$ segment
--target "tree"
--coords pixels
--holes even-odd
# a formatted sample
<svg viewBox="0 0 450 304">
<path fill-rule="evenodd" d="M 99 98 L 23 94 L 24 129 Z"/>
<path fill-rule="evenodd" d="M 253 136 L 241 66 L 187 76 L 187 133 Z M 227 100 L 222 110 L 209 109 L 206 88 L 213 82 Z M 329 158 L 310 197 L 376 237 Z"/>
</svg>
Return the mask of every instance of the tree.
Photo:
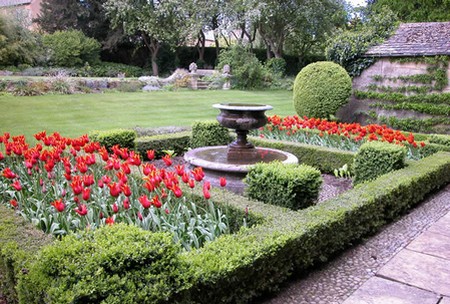
<svg viewBox="0 0 450 304">
<path fill-rule="evenodd" d="M 105 48 L 113 48 L 119 39 L 123 37 L 123 33 L 118 28 L 115 32 L 110 30 L 110 20 L 106 15 L 106 11 L 103 5 L 106 0 L 44 0 L 41 4 L 41 10 L 39 16 L 34 20 L 44 32 L 51 34 L 57 31 L 64 31 L 73 29 L 82 31 L 87 36 L 95 39 L 101 42 Z"/>
<path fill-rule="evenodd" d="M 261 36 L 265 43 L 276 58 L 281 58 L 287 41 L 310 40 L 310 42 L 320 37 L 321 38 L 334 27 L 335 13 L 344 11 L 344 3 L 340 0 L 290 0 L 286 1 L 274 0 L 266 0 L 262 1 L 256 0 L 250 0 L 248 14 L 254 21 Z"/>
<path fill-rule="evenodd" d="M 379 11 L 384 5 L 397 14 L 400 20 L 404 22 L 422 22 L 445 21 L 450 21 L 450 0 L 410 0 L 406 1 L 402 0 L 368 0 L 369 9 L 372 11 Z"/>
<path fill-rule="evenodd" d="M 154 76 L 159 74 L 157 59 L 159 51 L 163 42 L 172 47 L 178 46 L 188 38 L 191 32 L 193 19 L 192 21 L 190 17 L 191 8 L 192 3 L 188 1 L 182 2 L 174 0 L 107 0 L 104 5 L 105 8 L 111 18 L 112 25 L 116 27 L 122 26 L 126 34 L 132 35 L 138 32 L 144 44 L 149 49 L 151 56 L 152 72 Z"/>
<path fill-rule="evenodd" d="M 39 54 L 39 49 L 38 38 L 32 32 L 22 25 L 21 21 L 15 18 L 9 17 L 3 14 L 0 14 L 0 65 L 5 66 L 9 65 L 30 64 L 34 63 Z"/>
</svg>

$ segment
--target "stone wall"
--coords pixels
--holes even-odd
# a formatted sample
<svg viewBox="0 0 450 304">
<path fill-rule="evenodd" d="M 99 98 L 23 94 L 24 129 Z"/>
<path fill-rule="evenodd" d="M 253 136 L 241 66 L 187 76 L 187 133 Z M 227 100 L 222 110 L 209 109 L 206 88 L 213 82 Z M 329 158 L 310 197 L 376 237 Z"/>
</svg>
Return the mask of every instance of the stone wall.
<svg viewBox="0 0 450 304">
<path fill-rule="evenodd" d="M 385 78 L 395 78 L 401 76 L 408 76 L 418 74 L 427 74 L 427 65 L 423 63 L 406 63 L 392 62 L 387 58 L 382 58 L 377 60 L 377 62 L 365 70 L 363 72 L 360 76 L 353 79 L 353 89 L 355 90 L 366 91 L 368 86 L 376 81 L 372 78 L 379 75 L 383 77 L 382 81 L 377 82 L 377 85 L 391 86 L 393 88 L 406 85 L 405 83 L 398 81 L 392 81 Z M 450 92 L 450 86 L 447 86 L 442 92 Z M 449 64 L 447 75 L 450 75 L 450 66 Z M 414 85 L 420 85 L 419 83 Z"/>
</svg>

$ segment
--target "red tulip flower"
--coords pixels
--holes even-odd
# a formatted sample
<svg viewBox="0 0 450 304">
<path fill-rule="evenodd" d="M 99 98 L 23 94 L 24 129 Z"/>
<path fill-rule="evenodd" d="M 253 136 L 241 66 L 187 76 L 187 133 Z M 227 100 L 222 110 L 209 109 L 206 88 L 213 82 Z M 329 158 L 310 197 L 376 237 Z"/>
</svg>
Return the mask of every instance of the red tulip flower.
<svg viewBox="0 0 450 304">
<path fill-rule="evenodd" d="M 175 168 L 177 175 L 182 176 L 183 176 L 185 172 L 185 168 L 184 165 L 176 165 Z"/>
<path fill-rule="evenodd" d="M 4 156 L 2 152 L 0 152 L 0 161 L 4 159 Z"/>
<path fill-rule="evenodd" d="M 80 216 L 84 216 L 88 213 L 87 206 L 85 204 L 81 204 L 76 208 L 73 210 L 78 213 Z"/>
<path fill-rule="evenodd" d="M 16 177 L 17 175 L 13 172 L 12 171 L 9 167 L 8 167 L 3 170 L 2 174 L 5 178 L 12 179 Z"/>
<path fill-rule="evenodd" d="M 147 195 L 144 195 L 140 196 L 138 200 L 139 200 L 139 201 L 143 207 L 145 209 L 146 209 L 150 208 L 151 204 L 152 204 L 150 200 L 148 199 Z"/>
<path fill-rule="evenodd" d="M 80 176 L 74 176 L 73 179 L 72 183 L 70 184 L 72 188 L 75 195 L 81 194 L 83 190 L 83 186 L 82 181 Z"/>
<path fill-rule="evenodd" d="M 84 188 L 82 191 L 82 196 L 83 200 L 87 201 L 88 199 L 89 201 L 91 190 L 90 188 Z"/>
<path fill-rule="evenodd" d="M 107 225 L 111 225 L 110 226 L 114 224 L 115 222 L 113 217 L 109 217 L 105 219 L 105 222 Z"/>
<path fill-rule="evenodd" d="M 10 203 L 14 208 L 18 207 L 18 203 L 15 199 L 11 199 L 10 202 Z"/>
<path fill-rule="evenodd" d="M 122 188 L 122 193 L 123 191 L 124 195 L 128 197 L 131 196 L 132 193 L 130 188 L 128 184 L 123 184 L 121 190 Z"/>
<path fill-rule="evenodd" d="M 153 160 L 155 157 L 155 151 L 153 150 L 149 150 L 145 153 L 147 154 L 147 158 L 150 160 Z"/>
<path fill-rule="evenodd" d="M 130 207 L 130 203 L 128 197 L 123 201 L 123 205 L 124 209 L 128 210 Z"/>
<path fill-rule="evenodd" d="M 85 187 L 88 187 L 94 184 L 95 183 L 94 178 L 94 176 L 92 175 L 84 175 L 83 178 L 83 183 Z"/>
<path fill-rule="evenodd" d="M 220 185 L 221 187 L 225 187 L 227 184 L 227 182 L 225 178 L 223 177 L 222 176 L 219 180 Z"/>
<path fill-rule="evenodd" d="M 162 158 L 162 159 L 167 167 L 170 167 L 172 164 L 172 160 L 170 155 L 168 154 L 167 154 L 163 157 Z"/>
<path fill-rule="evenodd" d="M 119 183 L 114 182 L 109 184 L 108 185 L 108 186 L 110 190 L 110 195 L 114 197 L 118 197 L 119 196 L 121 192 L 121 187 Z"/>
<path fill-rule="evenodd" d="M 62 201 L 62 199 L 59 199 L 55 201 L 50 204 L 55 207 L 55 209 L 59 212 L 63 212 L 65 208 L 65 204 Z"/>
<path fill-rule="evenodd" d="M 19 180 L 15 180 L 12 184 L 13 188 L 17 191 L 21 191 L 22 187 L 22 186 Z"/>
<path fill-rule="evenodd" d="M 141 213 L 139 211 L 137 214 L 139 220 L 142 221 L 143 221 L 143 217 Z"/>
<path fill-rule="evenodd" d="M 115 203 L 112 205 L 112 209 L 114 213 L 118 213 L 119 212 L 119 208 L 117 204 Z"/>
<path fill-rule="evenodd" d="M 200 167 L 196 167 L 196 169 L 195 167 L 193 171 L 192 169 L 192 173 L 193 175 L 195 180 L 199 182 L 203 180 L 204 176 L 205 176 L 202 168 Z"/>
<path fill-rule="evenodd" d="M 157 208 L 160 208 L 162 205 L 158 195 L 155 195 L 152 199 L 151 203 Z"/>
</svg>

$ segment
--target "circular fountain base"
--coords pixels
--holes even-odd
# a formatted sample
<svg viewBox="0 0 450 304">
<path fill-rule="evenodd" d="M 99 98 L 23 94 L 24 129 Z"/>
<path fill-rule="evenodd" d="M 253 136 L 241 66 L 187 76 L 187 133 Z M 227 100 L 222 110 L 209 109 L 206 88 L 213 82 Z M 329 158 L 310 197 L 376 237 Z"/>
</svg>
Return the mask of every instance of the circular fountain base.
<svg viewBox="0 0 450 304">
<path fill-rule="evenodd" d="M 202 147 L 188 151 L 184 156 L 185 161 L 189 163 L 191 166 L 202 167 L 205 173 L 207 179 L 214 186 L 218 186 L 218 179 L 224 176 L 227 180 L 227 189 L 236 193 L 242 194 L 244 189 L 244 184 L 242 180 L 254 164 L 262 162 L 268 163 L 277 160 L 286 164 L 298 164 L 298 159 L 293 154 L 274 149 L 257 147 L 255 148 L 251 158 L 229 159 L 227 156 L 228 146 L 213 146 L 211 147 Z"/>
</svg>

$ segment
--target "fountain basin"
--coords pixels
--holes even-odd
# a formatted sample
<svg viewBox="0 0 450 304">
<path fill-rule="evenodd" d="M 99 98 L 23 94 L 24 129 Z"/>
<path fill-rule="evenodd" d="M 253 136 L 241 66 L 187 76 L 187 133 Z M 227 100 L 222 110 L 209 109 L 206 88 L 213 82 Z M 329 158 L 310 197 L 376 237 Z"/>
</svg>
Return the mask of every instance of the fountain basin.
<svg viewBox="0 0 450 304">
<path fill-rule="evenodd" d="M 230 160 L 227 156 L 228 146 L 213 146 L 211 147 L 203 147 L 191 150 L 184 154 L 184 158 L 191 166 L 198 167 L 202 167 L 205 173 L 207 181 L 210 181 L 213 186 L 218 186 L 218 180 L 220 177 L 224 177 L 228 180 L 227 189 L 238 194 L 242 194 L 245 186 L 242 180 L 253 166 L 257 163 L 264 162 L 266 163 L 277 160 L 285 164 L 298 164 L 298 159 L 293 154 L 278 150 L 267 148 L 262 148 L 258 147 L 254 148 L 255 153 L 255 157 L 251 159 L 234 159 Z"/>
</svg>

